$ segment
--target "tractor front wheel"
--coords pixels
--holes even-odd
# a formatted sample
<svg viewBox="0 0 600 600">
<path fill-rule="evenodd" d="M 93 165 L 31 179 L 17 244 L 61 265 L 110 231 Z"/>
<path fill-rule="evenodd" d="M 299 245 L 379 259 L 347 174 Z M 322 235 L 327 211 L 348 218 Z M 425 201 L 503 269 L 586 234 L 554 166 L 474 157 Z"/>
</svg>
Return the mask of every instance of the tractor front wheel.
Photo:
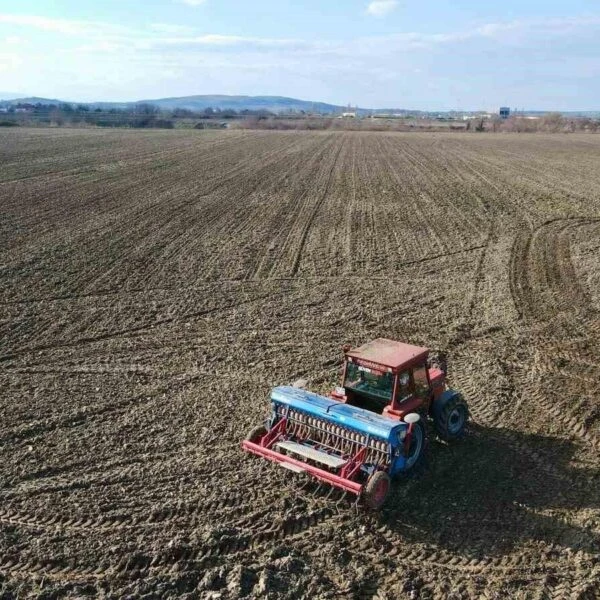
<svg viewBox="0 0 600 600">
<path fill-rule="evenodd" d="M 256 426 L 250 430 L 248 434 L 246 435 L 245 440 L 250 442 L 257 443 L 267 432 L 265 427 L 261 425 L 262 426 Z"/>
<path fill-rule="evenodd" d="M 375 471 L 369 478 L 365 486 L 363 494 L 363 498 L 366 506 L 373 510 L 379 510 L 384 504 L 389 492 L 391 481 L 389 475 L 382 471 Z"/>
<path fill-rule="evenodd" d="M 464 436 L 465 429 L 469 414 L 467 404 L 460 394 L 456 394 L 447 398 L 440 399 L 434 403 L 433 412 L 434 422 L 435 428 L 440 438 L 446 441 L 452 441 Z"/>
</svg>

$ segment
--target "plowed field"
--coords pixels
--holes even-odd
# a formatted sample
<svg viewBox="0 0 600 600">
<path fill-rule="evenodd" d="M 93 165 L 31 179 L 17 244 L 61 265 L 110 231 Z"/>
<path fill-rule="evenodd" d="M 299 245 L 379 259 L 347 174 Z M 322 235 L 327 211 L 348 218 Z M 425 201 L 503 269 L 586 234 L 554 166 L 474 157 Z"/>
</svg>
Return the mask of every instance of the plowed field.
<svg viewBox="0 0 600 600">
<path fill-rule="evenodd" d="M 194 131 L 132 132 L 24 129 L 0 132 L 0 597 L 67 596 L 226 598 L 599 598 L 600 592 L 600 137 L 589 135 L 503 135 Z M 325 392 L 338 381 L 342 343 L 358 344 L 382 335 L 447 352 L 450 383 L 464 393 L 473 414 L 467 438 L 448 446 L 431 437 L 428 463 L 422 475 L 397 483 L 382 513 L 358 512 L 350 499 L 306 482 L 240 451 L 239 440 L 266 416 L 270 387 L 307 376 L 312 389 Z"/>
</svg>

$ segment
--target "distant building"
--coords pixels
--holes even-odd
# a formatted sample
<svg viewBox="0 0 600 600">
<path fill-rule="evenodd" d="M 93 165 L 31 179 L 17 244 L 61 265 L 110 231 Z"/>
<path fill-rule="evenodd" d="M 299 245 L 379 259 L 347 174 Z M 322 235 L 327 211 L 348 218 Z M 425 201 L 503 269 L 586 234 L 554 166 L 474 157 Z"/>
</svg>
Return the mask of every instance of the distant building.
<svg viewBox="0 0 600 600">
<path fill-rule="evenodd" d="M 501 119 L 508 119 L 510 115 L 510 108 L 508 107 L 500 107 L 499 111 L 499 115 Z"/>
<path fill-rule="evenodd" d="M 342 115 L 343 118 L 356 118 L 356 112 L 343 112 Z"/>
</svg>

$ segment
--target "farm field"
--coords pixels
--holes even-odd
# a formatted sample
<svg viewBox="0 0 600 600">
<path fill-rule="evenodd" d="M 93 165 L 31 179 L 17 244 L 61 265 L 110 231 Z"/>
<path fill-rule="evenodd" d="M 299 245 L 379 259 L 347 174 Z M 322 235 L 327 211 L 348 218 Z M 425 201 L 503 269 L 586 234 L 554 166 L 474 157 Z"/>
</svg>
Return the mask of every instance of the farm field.
<svg viewBox="0 0 600 600">
<path fill-rule="evenodd" d="M 600 137 L 592 135 L 405 134 L 376 132 L 124 131 L 18 129 L 0 133 L 0 597 L 281 598 L 600 598 Z M 344 342 L 356 345 L 376 337 L 390 337 L 446 352 L 450 384 L 462 391 L 473 413 L 467 438 L 451 446 L 430 437 L 428 466 L 420 476 L 399 482 L 381 513 L 357 512 L 351 499 L 321 489 L 240 450 L 240 439 L 268 413 L 270 387 L 307 377 L 313 390 L 325 392 L 338 382 Z"/>
</svg>

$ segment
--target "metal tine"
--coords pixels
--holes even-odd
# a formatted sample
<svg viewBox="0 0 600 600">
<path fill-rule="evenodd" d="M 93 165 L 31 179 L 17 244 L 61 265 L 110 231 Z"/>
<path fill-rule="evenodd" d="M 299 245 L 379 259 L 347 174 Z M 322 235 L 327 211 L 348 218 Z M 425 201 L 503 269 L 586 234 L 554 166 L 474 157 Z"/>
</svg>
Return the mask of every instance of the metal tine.
<svg viewBox="0 0 600 600">
<path fill-rule="evenodd" d="M 333 493 L 334 493 L 335 489 L 333 486 L 329 486 L 330 488 L 329 492 L 326 494 L 325 499 L 328 500 L 329 500 Z"/>
<path fill-rule="evenodd" d="M 319 497 L 322 497 L 326 490 L 326 488 L 324 484 L 320 482 L 319 483 L 315 491 L 316 491 L 316 495 Z"/>
<path fill-rule="evenodd" d="M 306 489 L 305 488 L 309 487 L 313 482 L 309 478 L 305 478 L 305 479 L 301 485 L 298 489 L 298 491 L 302 491 Z"/>
<path fill-rule="evenodd" d="M 313 488 L 310 492 L 311 496 L 312 496 L 315 498 L 319 497 L 322 486 L 321 482 L 320 484 L 319 482 L 316 487 Z"/>
<path fill-rule="evenodd" d="M 348 492 L 346 490 L 342 490 L 342 494 L 341 492 L 339 499 L 335 502 L 336 508 L 340 508 L 339 507 L 342 502 L 345 502 L 348 496 Z"/>
</svg>

